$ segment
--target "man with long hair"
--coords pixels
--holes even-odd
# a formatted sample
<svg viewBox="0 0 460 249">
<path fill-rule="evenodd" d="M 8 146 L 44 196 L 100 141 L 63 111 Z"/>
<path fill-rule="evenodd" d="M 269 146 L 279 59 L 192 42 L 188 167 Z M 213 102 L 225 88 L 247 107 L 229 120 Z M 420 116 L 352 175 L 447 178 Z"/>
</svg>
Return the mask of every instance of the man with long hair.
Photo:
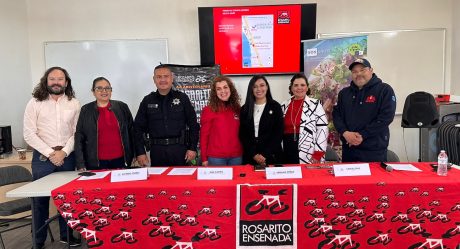
<svg viewBox="0 0 460 249">
<path fill-rule="evenodd" d="M 59 67 L 52 67 L 47 70 L 37 85 L 34 89 L 32 94 L 33 98 L 27 104 L 24 115 L 24 122 L 23 129 L 24 139 L 33 149 L 32 169 L 33 179 L 36 180 L 57 171 L 71 171 L 75 170 L 75 160 L 73 152 L 74 148 L 74 135 L 80 110 L 80 104 L 76 97 L 71 85 L 71 80 L 66 70 Z M 49 197 L 37 197 L 33 198 L 34 208 L 33 212 L 34 230 L 36 231 L 45 224 L 45 222 L 49 217 Z M 65 243 L 69 240 L 71 246 L 76 246 L 80 244 L 72 237 L 67 239 L 66 226 L 66 222 L 61 216 L 59 219 L 61 242 Z M 42 248 L 46 240 L 47 233 L 47 229 L 43 229 L 35 234 L 35 243 L 36 248 Z"/>
</svg>

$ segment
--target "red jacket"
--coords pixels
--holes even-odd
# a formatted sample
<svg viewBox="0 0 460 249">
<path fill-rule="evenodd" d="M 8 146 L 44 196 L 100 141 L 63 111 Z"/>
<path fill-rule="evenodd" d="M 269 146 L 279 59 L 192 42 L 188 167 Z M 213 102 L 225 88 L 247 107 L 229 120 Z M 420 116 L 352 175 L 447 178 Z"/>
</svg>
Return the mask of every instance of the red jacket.
<svg viewBox="0 0 460 249">
<path fill-rule="evenodd" d="M 240 124 L 239 115 L 230 110 L 226 110 L 217 112 L 213 112 L 209 106 L 205 106 L 202 111 L 201 116 L 200 145 L 202 161 L 208 161 L 208 157 L 224 158 L 231 157 L 242 157 L 242 147 L 238 137 Z"/>
</svg>

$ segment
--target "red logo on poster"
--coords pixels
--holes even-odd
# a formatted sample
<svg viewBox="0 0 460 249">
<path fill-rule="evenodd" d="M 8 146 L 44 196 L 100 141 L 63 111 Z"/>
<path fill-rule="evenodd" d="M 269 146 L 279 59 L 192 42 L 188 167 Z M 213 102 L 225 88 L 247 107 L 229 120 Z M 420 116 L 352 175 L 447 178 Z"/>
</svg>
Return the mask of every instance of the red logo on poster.
<svg viewBox="0 0 460 249">
<path fill-rule="evenodd" d="M 282 11 L 278 11 L 277 16 L 277 23 L 280 24 L 290 24 L 290 19 L 291 19 L 290 15 L 290 11 L 286 10 L 280 10 Z"/>
</svg>

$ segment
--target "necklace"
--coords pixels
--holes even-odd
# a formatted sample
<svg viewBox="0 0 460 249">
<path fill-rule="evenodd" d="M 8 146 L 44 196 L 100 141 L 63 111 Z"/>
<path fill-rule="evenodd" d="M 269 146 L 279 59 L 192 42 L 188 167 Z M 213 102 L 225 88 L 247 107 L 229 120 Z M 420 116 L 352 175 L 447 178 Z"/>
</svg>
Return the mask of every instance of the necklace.
<svg viewBox="0 0 460 249">
<path fill-rule="evenodd" d="M 299 108 L 298 109 L 294 119 L 293 120 L 294 104 L 295 100 L 293 98 L 293 101 L 291 103 L 291 111 L 290 116 L 291 122 L 294 128 L 294 141 L 297 141 L 296 133 L 297 135 L 296 128 L 296 123 L 295 125 L 298 116 L 302 108 L 303 103 L 303 99 L 302 102 Z"/>
</svg>

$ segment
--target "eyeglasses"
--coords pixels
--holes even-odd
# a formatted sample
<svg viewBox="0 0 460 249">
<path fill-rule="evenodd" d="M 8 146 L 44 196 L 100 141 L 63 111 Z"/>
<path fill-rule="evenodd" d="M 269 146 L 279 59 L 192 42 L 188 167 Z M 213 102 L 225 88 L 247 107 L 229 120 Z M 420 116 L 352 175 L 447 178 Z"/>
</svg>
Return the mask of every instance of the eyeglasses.
<svg viewBox="0 0 460 249">
<path fill-rule="evenodd" d="M 106 92 L 110 92 L 112 91 L 112 87 L 102 87 L 98 86 L 100 87 L 95 87 L 95 89 L 97 92 L 101 92 L 105 91 Z"/>
</svg>

